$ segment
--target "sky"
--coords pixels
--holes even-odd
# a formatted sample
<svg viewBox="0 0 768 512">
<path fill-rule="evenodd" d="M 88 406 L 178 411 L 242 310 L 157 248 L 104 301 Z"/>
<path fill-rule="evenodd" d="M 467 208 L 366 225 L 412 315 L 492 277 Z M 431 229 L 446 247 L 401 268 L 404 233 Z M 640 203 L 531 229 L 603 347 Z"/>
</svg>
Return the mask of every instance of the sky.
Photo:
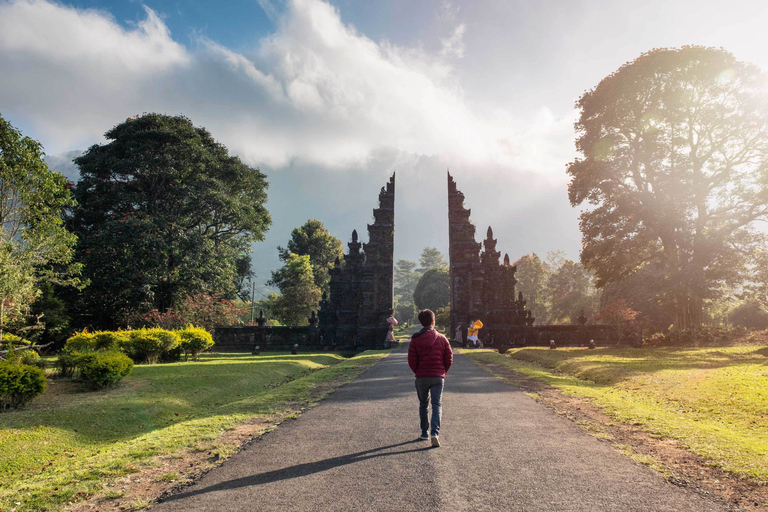
<svg viewBox="0 0 768 512">
<path fill-rule="evenodd" d="M 285 245 L 292 229 L 315 217 L 346 244 L 355 228 L 365 238 L 380 187 L 396 171 L 395 259 L 417 260 L 422 248 L 432 245 L 447 254 L 447 169 L 464 192 L 480 241 L 491 224 L 500 249 L 514 260 L 527 253 L 561 250 L 575 260 L 580 250 L 579 211 L 568 204 L 566 165 L 575 158 L 575 101 L 616 69 L 650 49 L 694 44 L 726 48 L 740 59 L 768 69 L 768 2 L 757 0 L 538 0 L 378 0 L 266 0 L 208 1 L 196 0 L 98 1 L 0 0 L 0 115 L 44 145 L 50 166 L 76 180 L 77 170 L 70 160 L 92 145 L 104 142 L 103 133 L 131 116 L 147 112 L 184 115 L 210 131 L 231 153 L 267 174 L 272 225 L 264 241 L 254 245 L 253 263 L 260 289 L 279 264 L 276 245 Z"/>
</svg>

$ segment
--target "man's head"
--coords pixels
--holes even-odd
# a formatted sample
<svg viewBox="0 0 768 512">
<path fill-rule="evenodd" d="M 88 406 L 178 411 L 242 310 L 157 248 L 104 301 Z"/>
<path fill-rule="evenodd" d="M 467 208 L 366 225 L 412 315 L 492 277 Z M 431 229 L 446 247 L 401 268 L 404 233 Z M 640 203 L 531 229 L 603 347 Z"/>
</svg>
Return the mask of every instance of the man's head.
<svg viewBox="0 0 768 512">
<path fill-rule="evenodd" d="M 430 309 L 426 309 L 419 312 L 418 318 L 423 327 L 433 327 L 435 322 L 435 315 Z"/>
</svg>

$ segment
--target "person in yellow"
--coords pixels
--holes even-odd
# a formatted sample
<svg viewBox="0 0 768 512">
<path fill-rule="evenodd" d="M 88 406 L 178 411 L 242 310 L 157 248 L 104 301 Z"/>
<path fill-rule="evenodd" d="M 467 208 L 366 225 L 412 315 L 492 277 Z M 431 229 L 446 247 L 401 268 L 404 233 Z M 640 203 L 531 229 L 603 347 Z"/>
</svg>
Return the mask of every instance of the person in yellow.
<svg viewBox="0 0 768 512">
<path fill-rule="evenodd" d="M 468 330 L 468 334 L 467 339 L 472 341 L 472 347 L 477 347 L 479 343 L 478 334 L 479 330 L 483 327 L 483 323 L 478 319 L 475 321 L 470 323 Z"/>
</svg>

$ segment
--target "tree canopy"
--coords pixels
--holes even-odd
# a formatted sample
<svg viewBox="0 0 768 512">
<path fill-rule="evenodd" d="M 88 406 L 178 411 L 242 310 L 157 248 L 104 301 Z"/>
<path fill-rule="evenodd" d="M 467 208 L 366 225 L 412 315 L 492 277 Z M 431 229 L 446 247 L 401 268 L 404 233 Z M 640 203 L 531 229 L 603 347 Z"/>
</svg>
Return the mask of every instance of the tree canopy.
<svg viewBox="0 0 768 512">
<path fill-rule="evenodd" d="M 426 271 L 420 279 L 413 293 L 414 303 L 419 310 L 425 309 L 429 309 L 434 312 L 450 303 L 450 281 L 449 270 L 443 267 L 439 267 Z"/>
<path fill-rule="evenodd" d="M 429 270 L 436 268 L 447 268 L 448 264 L 439 250 L 433 247 L 425 247 L 422 252 L 419 259 L 419 265 L 418 272 L 422 275 Z"/>
<path fill-rule="evenodd" d="M 525 255 L 515 262 L 517 269 L 517 290 L 523 293 L 528 307 L 536 318 L 536 323 L 576 323 L 582 311 L 587 318 L 594 318 L 599 308 L 600 292 L 595 288 L 593 276 L 579 263 L 566 258 L 562 251 L 553 251 L 548 253 L 547 259 L 543 260 L 535 253 Z"/>
<path fill-rule="evenodd" d="M 535 252 L 533 253 L 524 255 L 514 263 L 517 268 L 516 276 L 517 282 L 516 286 L 518 291 L 523 293 L 528 307 L 532 312 L 536 319 L 537 323 L 549 323 L 550 309 L 548 287 L 548 280 L 551 272 L 548 264 L 544 261 Z"/>
<path fill-rule="evenodd" d="M 264 174 L 229 155 L 226 147 L 216 142 L 205 128 L 194 126 L 186 117 L 148 114 L 129 119 L 105 133 L 108 143 L 93 146 L 75 161 L 80 170 L 80 179 L 74 191 L 79 205 L 74 209 L 72 224 L 79 238 L 77 257 L 86 267 L 85 273 L 92 283 L 78 299 L 77 308 L 93 315 L 82 319 L 81 323 L 113 328 L 138 309 L 164 311 L 187 296 L 204 293 L 230 298 L 237 292 L 235 283 L 242 283 L 242 272 L 250 272 L 250 243 L 262 239 L 271 221 L 265 206 L 267 183 Z"/>
<path fill-rule="evenodd" d="M 43 159 L 43 149 L 39 142 L 24 136 L 0 115 L 0 343 L 3 329 L 11 321 L 21 322 L 31 303 L 39 293 L 39 287 L 42 282 L 79 286 L 80 265 L 73 262 L 74 247 L 77 238 L 63 226 L 63 216 L 65 209 L 75 204 L 70 195 L 69 185 L 63 175 L 49 170 Z"/>
<path fill-rule="evenodd" d="M 396 314 L 403 322 L 415 318 L 418 311 L 414 298 L 416 288 L 423 275 L 430 270 L 437 268 L 447 269 L 447 263 L 439 250 L 432 247 L 425 247 L 420 255 L 418 267 L 416 263 L 408 260 L 398 260 L 395 265 L 394 272 L 394 289 Z"/>
<path fill-rule="evenodd" d="M 291 233 L 291 237 L 286 248 L 278 247 L 280 258 L 283 262 L 288 262 L 292 254 L 301 255 L 308 255 L 312 266 L 315 285 L 323 292 L 328 292 L 330 278 L 329 271 L 336 259 L 343 257 L 342 241 L 331 234 L 319 220 L 310 219 L 303 225 L 294 229 Z M 279 286 L 280 275 L 273 272 L 272 283 Z"/>
<path fill-rule="evenodd" d="M 578 133 L 576 145 L 581 156 L 568 165 L 570 204 L 591 206 L 581 214 L 580 225 L 583 237 L 582 263 L 596 275 L 598 286 L 621 281 L 654 261 L 662 262 L 666 272 L 658 290 L 659 298 L 675 311 L 675 327 L 682 329 L 700 324 L 702 316 L 702 302 L 722 285 L 746 279 L 750 271 L 750 255 L 765 245 L 764 236 L 754 229 L 754 222 L 768 215 L 768 102 L 765 76 L 753 65 L 737 61 L 732 54 L 720 49 L 692 46 L 675 49 L 656 49 L 617 69 L 576 102 L 581 114 L 576 126 Z"/>
<path fill-rule="evenodd" d="M 310 257 L 305 255 L 290 254 L 286 263 L 280 270 L 281 275 L 280 284 L 281 295 L 274 302 L 274 312 L 280 322 L 285 325 L 307 325 L 311 312 L 316 309 L 321 298 L 321 291 L 315 284 Z"/>
</svg>

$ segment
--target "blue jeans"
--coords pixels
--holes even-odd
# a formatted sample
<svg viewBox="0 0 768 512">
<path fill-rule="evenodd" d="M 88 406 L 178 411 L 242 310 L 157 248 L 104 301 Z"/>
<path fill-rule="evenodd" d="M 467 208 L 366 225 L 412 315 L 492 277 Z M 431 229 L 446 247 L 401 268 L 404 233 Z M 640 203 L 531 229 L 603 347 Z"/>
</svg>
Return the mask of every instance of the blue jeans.
<svg viewBox="0 0 768 512">
<path fill-rule="evenodd" d="M 428 406 L 430 394 L 431 394 L 432 413 L 431 422 L 431 436 L 437 436 L 440 430 L 441 414 L 442 394 L 444 387 L 444 378 L 438 377 L 423 377 L 415 379 L 415 384 L 420 405 L 419 406 L 420 423 L 422 434 L 427 434 L 430 427 L 428 416 Z"/>
</svg>

